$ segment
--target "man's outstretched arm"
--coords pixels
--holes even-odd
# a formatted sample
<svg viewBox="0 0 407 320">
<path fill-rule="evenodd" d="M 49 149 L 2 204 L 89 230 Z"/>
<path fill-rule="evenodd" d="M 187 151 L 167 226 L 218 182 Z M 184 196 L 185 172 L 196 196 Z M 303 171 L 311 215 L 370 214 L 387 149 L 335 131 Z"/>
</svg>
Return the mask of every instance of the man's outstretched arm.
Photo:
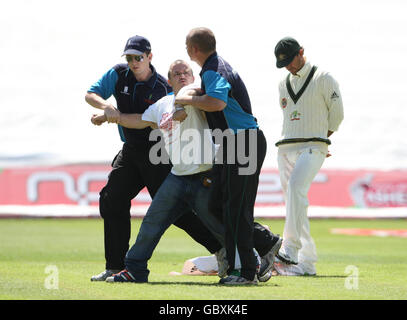
<svg viewBox="0 0 407 320">
<path fill-rule="evenodd" d="M 119 112 L 112 104 L 108 102 L 99 95 L 93 92 L 87 92 L 85 96 L 85 98 L 86 102 L 95 108 L 103 110 L 106 116 L 109 123 L 116 123 L 119 119 Z"/>
<path fill-rule="evenodd" d="M 142 120 L 142 114 L 126 114 L 120 113 L 119 116 L 119 121 L 116 123 L 124 127 L 132 129 L 142 129 L 146 128 L 150 126 L 152 127 L 156 127 L 156 123 Z M 95 125 L 100 125 L 105 122 L 107 121 L 107 117 L 103 114 L 104 115 L 93 115 L 91 119 L 91 122 Z"/>
</svg>

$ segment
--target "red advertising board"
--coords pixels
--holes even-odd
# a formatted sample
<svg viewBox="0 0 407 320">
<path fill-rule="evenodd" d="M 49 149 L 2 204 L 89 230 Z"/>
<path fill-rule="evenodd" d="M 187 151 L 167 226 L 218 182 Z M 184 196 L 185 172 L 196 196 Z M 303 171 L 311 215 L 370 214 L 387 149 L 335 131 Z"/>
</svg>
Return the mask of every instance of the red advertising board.
<svg viewBox="0 0 407 320">
<path fill-rule="evenodd" d="M 48 167 L 14 168 L 3 169 L 0 173 L 0 205 L 37 205 L 60 204 L 98 205 L 99 192 L 104 185 L 111 168 L 107 165 L 90 165 L 71 165 Z M 407 170 L 382 171 L 374 170 L 330 170 L 326 169 L 319 172 L 311 186 L 309 194 L 309 204 L 315 206 L 342 207 L 407 207 Z M 270 206 L 283 205 L 284 201 L 277 169 L 264 169 L 261 174 L 256 206 Z M 133 201 L 133 205 L 141 204 L 146 205 L 152 200 L 145 188 Z"/>
</svg>

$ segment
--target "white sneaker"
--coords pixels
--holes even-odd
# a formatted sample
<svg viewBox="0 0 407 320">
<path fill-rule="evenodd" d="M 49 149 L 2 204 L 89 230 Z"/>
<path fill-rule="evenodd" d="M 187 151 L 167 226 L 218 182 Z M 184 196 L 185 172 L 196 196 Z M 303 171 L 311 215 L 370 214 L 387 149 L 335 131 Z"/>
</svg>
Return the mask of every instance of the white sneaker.
<svg viewBox="0 0 407 320">
<path fill-rule="evenodd" d="M 91 277 L 91 281 L 106 281 L 107 278 L 113 276 L 113 274 L 115 274 L 121 271 L 122 270 L 114 270 L 108 269 L 104 271 L 97 275 L 95 275 Z"/>
<path fill-rule="evenodd" d="M 301 262 L 300 260 L 299 264 L 303 270 L 304 271 L 304 275 L 315 276 L 317 272 L 316 273 L 316 268 L 314 263 Z"/>
<path fill-rule="evenodd" d="M 316 276 L 316 271 L 314 266 L 312 271 L 311 268 L 304 268 L 301 263 L 296 265 L 292 264 L 288 264 L 281 262 L 275 262 L 274 265 L 274 269 L 277 273 L 278 275 L 287 276 Z"/>
</svg>

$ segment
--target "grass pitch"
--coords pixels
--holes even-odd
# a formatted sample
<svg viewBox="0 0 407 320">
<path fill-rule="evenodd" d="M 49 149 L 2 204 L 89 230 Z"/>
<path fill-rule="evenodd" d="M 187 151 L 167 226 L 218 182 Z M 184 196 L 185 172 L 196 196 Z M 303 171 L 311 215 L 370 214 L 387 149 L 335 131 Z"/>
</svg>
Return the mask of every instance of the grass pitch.
<svg viewBox="0 0 407 320">
<path fill-rule="evenodd" d="M 407 239 L 392 237 L 387 238 L 334 235 L 329 232 L 331 228 L 407 229 L 407 220 L 311 220 L 311 231 L 317 246 L 319 261 L 317 265 L 318 275 L 313 277 L 272 277 L 270 281 L 251 287 L 225 287 L 217 284 L 219 279 L 214 276 L 169 276 L 170 271 L 181 271 L 185 260 L 198 256 L 209 255 L 207 251 L 188 237 L 182 230 L 172 227 L 165 233 L 149 263 L 150 275 L 148 284 L 116 284 L 91 282 L 89 277 L 104 270 L 103 231 L 102 219 L 0 219 L 0 300 L 78 300 L 125 299 L 148 300 L 281 300 L 292 299 L 353 300 L 378 299 L 407 300 Z M 269 225 L 273 232 L 282 234 L 284 224 L 284 220 L 263 220 L 259 222 Z M 132 245 L 142 220 L 132 219 Z"/>
</svg>

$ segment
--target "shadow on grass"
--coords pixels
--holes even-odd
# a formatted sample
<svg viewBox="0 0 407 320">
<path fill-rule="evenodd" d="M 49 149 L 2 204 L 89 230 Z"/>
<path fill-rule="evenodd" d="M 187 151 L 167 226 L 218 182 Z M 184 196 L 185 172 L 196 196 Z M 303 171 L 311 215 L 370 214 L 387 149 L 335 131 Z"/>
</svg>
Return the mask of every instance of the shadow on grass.
<svg viewBox="0 0 407 320">
<path fill-rule="evenodd" d="M 303 276 L 297 276 L 300 278 L 309 278 L 313 279 L 324 278 L 346 278 L 349 276 L 343 275 L 305 275 Z M 280 275 L 277 277 L 289 277 L 287 276 L 280 276 Z"/>
<path fill-rule="evenodd" d="M 152 286 L 159 285 L 176 285 L 195 286 L 218 287 L 231 287 L 235 288 L 242 287 L 259 287 L 257 288 L 266 287 L 281 287 L 281 285 L 274 283 L 270 281 L 266 283 L 259 282 L 258 285 L 227 285 L 219 284 L 219 282 L 212 282 L 212 283 L 193 281 L 157 281 L 153 282 L 141 283 Z M 303 276 L 297 276 L 296 278 L 315 280 L 321 279 L 332 278 L 347 278 L 347 275 L 307 275 Z M 272 277 L 275 279 L 294 278 L 294 276 L 285 276 L 280 275 Z"/>
<path fill-rule="evenodd" d="M 197 286 L 220 287 L 234 287 L 232 288 L 241 287 L 279 287 L 279 285 L 272 283 L 264 283 L 266 284 L 259 283 L 259 285 L 224 285 L 217 283 L 219 282 L 210 283 L 196 282 L 188 281 L 184 282 L 178 281 L 171 282 L 167 281 L 159 281 L 155 282 L 149 282 L 145 284 L 152 285 L 183 285 L 192 286 L 190 285 Z"/>
</svg>

